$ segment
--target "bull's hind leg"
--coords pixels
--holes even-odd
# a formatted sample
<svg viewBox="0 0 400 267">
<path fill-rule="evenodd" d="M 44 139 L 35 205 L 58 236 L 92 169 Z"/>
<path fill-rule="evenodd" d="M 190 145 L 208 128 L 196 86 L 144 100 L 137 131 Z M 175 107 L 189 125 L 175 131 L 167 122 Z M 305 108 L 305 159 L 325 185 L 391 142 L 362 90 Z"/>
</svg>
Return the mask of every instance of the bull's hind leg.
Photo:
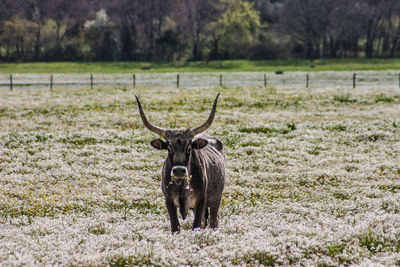
<svg viewBox="0 0 400 267">
<path fill-rule="evenodd" d="M 219 210 L 219 203 L 217 206 L 211 207 L 210 208 L 210 227 L 214 229 L 217 229 L 218 227 L 218 220 L 219 216 L 218 212 Z"/>
<path fill-rule="evenodd" d="M 205 229 L 208 225 L 209 213 L 209 208 L 207 207 L 206 206 L 205 213 L 204 227 Z"/>
<path fill-rule="evenodd" d="M 205 211 L 205 201 L 206 200 L 202 199 L 200 200 L 199 200 L 195 207 L 194 212 L 194 216 L 193 229 L 200 228 L 205 228 L 201 226 L 204 221 Z"/>
</svg>

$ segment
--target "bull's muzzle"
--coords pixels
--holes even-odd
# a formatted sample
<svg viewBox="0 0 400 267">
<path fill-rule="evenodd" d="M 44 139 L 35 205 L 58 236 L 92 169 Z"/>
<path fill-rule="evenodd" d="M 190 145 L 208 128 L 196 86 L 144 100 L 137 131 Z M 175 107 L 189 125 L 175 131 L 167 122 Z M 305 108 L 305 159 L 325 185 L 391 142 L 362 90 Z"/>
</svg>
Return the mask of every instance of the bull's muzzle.
<svg viewBox="0 0 400 267">
<path fill-rule="evenodd" d="M 184 166 L 174 166 L 171 171 L 171 183 L 175 183 L 177 185 L 182 185 L 182 184 L 185 179 L 186 179 L 188 182 L 190 178 L 189 177 L 187 168 Z"/>
</svg>

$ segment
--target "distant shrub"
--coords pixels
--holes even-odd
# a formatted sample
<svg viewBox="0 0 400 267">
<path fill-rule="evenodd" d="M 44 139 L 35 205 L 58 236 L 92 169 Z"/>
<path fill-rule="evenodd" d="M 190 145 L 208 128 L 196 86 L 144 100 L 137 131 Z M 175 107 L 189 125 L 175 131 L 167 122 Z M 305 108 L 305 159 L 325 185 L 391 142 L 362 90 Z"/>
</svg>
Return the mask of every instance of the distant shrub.
<svg viewBox="0 0 400 267">
<path fill-rule="evenodd" d="M 46 49 L 41 56 L 42 60 L 45 61 L 83 61 L 85 60 L 85 56 L 79 44 L 77 43 L 64 43 L 60 44 L 56 44 L 47 48 Z"/>
<path fill-rule="evenodd" d="M 380 95 L 376 97 L 375 100 L 376 103 L 381 102 L 387 103 L 391 103 L 395 102 L 395 98 L 383 95 Z"/>
<path fill-rule="evenodd" d="M 357 101 L 357 99 L 352 98 L 351 99 L 349 95 L 336 95 L 333 97 L 333 101 L 335 102 L 346 103 L 356 103 Z"/>
<path fill-rule="evenodd" d="M 274 133 L 283 134 L 287 134 L 297 129 L 295 124 L 293 123 L 288 123 L 287 122 L 286 127 L 270 127 L 266 126 L 250 127 L 243 127 L 239 128 L 239 132 L 246 133 L 260 133 L 269 135 L 270 134 Z"/>
</svg>

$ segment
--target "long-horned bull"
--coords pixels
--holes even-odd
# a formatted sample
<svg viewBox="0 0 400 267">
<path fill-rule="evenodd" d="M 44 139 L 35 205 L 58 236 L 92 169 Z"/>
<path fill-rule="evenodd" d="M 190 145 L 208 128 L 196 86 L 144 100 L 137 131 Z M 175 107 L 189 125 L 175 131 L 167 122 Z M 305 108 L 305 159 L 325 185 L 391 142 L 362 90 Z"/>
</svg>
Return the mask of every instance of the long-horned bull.
<svg viewBox="0 0 400 267">
<path fill-rule="evenodd" d="M 219 93 L 215 99 L 209 118 L 205 123 L 193 129 L 179 130 L 171 130 L 163 129 L 150 123 L 145 115 L 140 102 L 137 96 L 136 97 L 141 118 L 145 126 L 151 131 L 157 134 L 166 140 L 156 139 L 149 143 L 155 148 L 159 150 L 168 150 L 168 155 L 164 163 L 162 171 L 162 191 L 165 197 L 166 205 L 169 215 L 172 233 L 180 231 L 180 226 L 177 213 L 178 207 L 183 220 L 186 218 L 189 209 L 193 209 L 194 213 L 193 229 L 201 227 L 205 228 L 209 222 L 210 227 L 215 229 L 218 228 L 218 214 L 225 181 L 225 159 L 222 142 L 216 138 L 203 133 L 207 129 L 210 127 L 214 119 Z"/>
</svg>

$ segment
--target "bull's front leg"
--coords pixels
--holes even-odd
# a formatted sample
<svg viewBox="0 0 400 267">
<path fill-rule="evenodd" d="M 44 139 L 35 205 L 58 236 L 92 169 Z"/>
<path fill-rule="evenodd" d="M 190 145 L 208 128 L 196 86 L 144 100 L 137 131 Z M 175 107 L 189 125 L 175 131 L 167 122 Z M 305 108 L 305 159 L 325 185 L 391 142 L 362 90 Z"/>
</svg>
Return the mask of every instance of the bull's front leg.
<svg viewBox="0 0 400 267">
<path fill-rule="evenodd" d="M 204 221 L 206 201 L 205 195 L 204 197 L 199 198 L 196 204 L 195 209 L 194 216 L 193 229 L 202 227 L 202 222 Z"/>
<path fill-rule="evenodd" d="M 180 226 L 177 214 L 177 208 L 173 202 L 173 200 L 171 199 L 166 199 L 166 204 L 170 220 L 171 227 L 171 231 L 174 233 L 175 232 L 179 232 L 180 230 Z"/>
</svg>

